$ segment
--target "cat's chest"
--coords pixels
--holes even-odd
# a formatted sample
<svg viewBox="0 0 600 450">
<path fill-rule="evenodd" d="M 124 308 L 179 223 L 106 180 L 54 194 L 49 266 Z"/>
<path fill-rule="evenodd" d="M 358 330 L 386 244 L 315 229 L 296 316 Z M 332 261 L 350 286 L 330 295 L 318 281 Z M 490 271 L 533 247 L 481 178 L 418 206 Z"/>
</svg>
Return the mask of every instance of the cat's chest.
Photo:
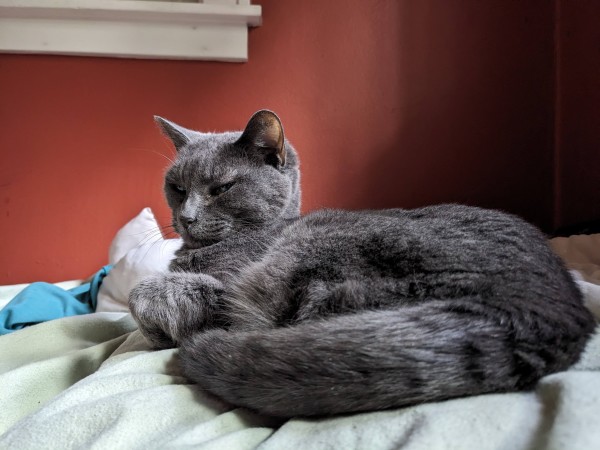
<svg viewBox="0 0 600 450">
<path fill-rule="evenodd" d="M 212 275 L 218 277 L 219 274 L 228 273 L 228 274 L 237 273 L 249 264 L 261 258 L 267 250 L 272 239 L 266 235 L 255 235 L 231 239 L 217 243 L 213 245 L 196 249 L 182 249 L 177 252 L 176 256 L 171 265 L 171 270 L 201 273 Z"/>
</svg>

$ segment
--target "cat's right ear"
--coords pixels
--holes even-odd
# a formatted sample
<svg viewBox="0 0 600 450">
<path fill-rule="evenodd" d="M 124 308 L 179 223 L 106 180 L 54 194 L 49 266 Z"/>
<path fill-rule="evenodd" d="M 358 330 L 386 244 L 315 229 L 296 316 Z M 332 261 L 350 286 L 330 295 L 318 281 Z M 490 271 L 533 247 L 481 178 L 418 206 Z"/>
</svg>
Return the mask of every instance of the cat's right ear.
<svg viewBox="0 0 600 450">
<path fill-rule="evenodd" d="M 201 133 L 187 129 L 168 120 L 158 116 L 154 116 L 155 121 L 165 136 L 166 136 L 171 140 L 178 151 L 185 146 L 201 135 Z"/>
<path fill-rule="evenodd" d="M 286 156 L 283 127 L 279 118 L 274 112 L 267 110 L 260 110 L 253 115 L 249 121 L 238 142 L 248 143 L 255 147 L 264 151 L 270 156 L 274 158 L 275 163 L 273 165 L 277 167 L 281 167 L 285 166 Z"/>
</svg>

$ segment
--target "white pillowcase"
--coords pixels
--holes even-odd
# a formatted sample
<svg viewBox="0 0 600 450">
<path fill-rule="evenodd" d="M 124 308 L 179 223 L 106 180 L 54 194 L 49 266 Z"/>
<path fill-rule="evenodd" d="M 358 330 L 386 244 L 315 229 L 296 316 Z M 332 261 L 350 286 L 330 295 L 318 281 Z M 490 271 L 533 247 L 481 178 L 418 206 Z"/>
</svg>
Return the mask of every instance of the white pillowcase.
<svg viewBox="0 0 600 450">
<path fill-rule="evenodd" d="M 156 239 L 163 238 L 159 226 L 151 209 L 146 206 L 140 213 L 121 228 L 116 234 L 109 248 L 109 264 L 115 264 L 131 250 L 138 246 Z"/>
<path fill-rule="evenodd" d="M 181 239 L 163 239 L 159 227 L 150 208 L 144 208 L 140 213 L 117 232 L 109 249 L 109 262 L 114 265 L 112 269 L 102 282 L 98 294 L 96 312 L 128 312 L 128 297 L 130 292 L 143 278 L 153 275 L 166 272 L 176 250 L 180 248 L 182 244 Z"/>
</svg>

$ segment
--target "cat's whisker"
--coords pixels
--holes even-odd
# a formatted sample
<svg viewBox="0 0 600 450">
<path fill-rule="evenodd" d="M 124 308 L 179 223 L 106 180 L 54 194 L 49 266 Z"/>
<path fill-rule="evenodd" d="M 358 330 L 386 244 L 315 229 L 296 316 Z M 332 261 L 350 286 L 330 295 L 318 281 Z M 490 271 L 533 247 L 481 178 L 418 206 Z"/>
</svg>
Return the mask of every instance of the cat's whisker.
<svg viewBox="0 0 600 450">
<path fill-rule="evenodd" d="M 164 237 L 165 239 L 176 238 L 180 236 L 175 232 L 175 231 L 171 231 L 167 233 L 166 233 Z"/>
<path fill-rule="evenodd" d="M 153 153 L 158 155 L 162 157 L 168 161 L 171 165 L 175 164 L 175 161 L 162 153 L 159 152 L 155 150 L 149 149 L 134 148 L 134 150 L 142 151 L 148 153 Z"/>
<path fill-rule="evenodd" d="M 161 235 L 161 238 L 151 243 L 146 250 L 146 253 L 142 257 L 141 259 L 143 262 L 153 248 L 158 244 L 162 246 L 165 244 L 164 238 L 163 240 Z"/>
<path fill-rule="evenodd" d="M 138 233 L 133 233 L 128 235 L 131 237 L 136 237 L 142 235 L 143 235 L 139 241 L 139 245 L 143 245 L 151 241 L 156 238 L 157 239 L 158 239 L 162 238 L 162 234 L 159 230 L 155 230 L 153 231 L 146 231 Z"/>
<path fill-rule="evenodd" d="M 172 225 L 168 225 L 166 226 L 162 226 L 158 228 L 162 231 L 176 230 L 174 229 L 176 228 Z"/>
<path fill-rule="evenodd" d="M 148 234 L 141 240 L 140 245 L 144 245 L 151 242 L 155 241 L 158 242 L 162 240 L 163 238 L 163 233 L 159 230 L 155 230 L 157 231 L 148 232 Z"/>
<path fill-rule="evenodd" d="M 127 236 L 136 237 L 141 235 L 145 235 L 149 233 L 154 233 L 158 231 L 163 229 L 164 228 L 159 226 L 157 229 L 151 230 L 144 230 L 139 232 L 133 233 L 128 233 Z"/>
</svg>

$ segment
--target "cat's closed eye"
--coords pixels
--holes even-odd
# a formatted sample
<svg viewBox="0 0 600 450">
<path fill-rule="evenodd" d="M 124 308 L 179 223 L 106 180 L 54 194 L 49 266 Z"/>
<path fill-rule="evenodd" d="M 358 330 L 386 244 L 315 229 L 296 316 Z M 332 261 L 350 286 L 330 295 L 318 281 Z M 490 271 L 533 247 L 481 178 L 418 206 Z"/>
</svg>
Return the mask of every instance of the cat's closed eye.
<svg viewBox="0 0 600 450">
<path fill-rule="evenodd" d="M 178 184 L 174 183 L 170 183 L 169 186 L 172 190 L 176 192 L 181 194 L 185 194 L 186 193 L 186 189 L 182 186 Z"/>
<path fill-rule="evenodd" d="M 228 191 L 235 183 L 236 182 L 230 182 L 212 188 L 210 191 L 210 195 L 213 196 L 217 196 L 222 194 Z"/>
</svg>

